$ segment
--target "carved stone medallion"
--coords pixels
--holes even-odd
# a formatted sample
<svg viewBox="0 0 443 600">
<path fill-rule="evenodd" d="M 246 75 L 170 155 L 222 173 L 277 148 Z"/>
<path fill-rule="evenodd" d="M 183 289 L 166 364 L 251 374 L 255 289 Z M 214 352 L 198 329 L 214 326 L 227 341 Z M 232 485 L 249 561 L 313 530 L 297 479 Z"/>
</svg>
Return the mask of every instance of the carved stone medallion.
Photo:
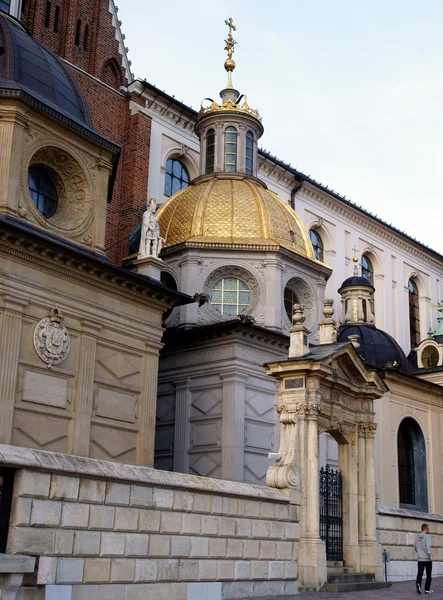
<svg viewBox="0 0 443 600">
<path fill-rule="evenodd" d="M 63 322 L 63 315 L 59 309 L 55 306 L 50 312 L 48 317 L 41 320 L 35 328 L 33 337 L 34 347 L 38 355 L 43 361 L 49 365 L 59 364 L 68 357 L 70 346 L 70 336 Z"/>
</svg>

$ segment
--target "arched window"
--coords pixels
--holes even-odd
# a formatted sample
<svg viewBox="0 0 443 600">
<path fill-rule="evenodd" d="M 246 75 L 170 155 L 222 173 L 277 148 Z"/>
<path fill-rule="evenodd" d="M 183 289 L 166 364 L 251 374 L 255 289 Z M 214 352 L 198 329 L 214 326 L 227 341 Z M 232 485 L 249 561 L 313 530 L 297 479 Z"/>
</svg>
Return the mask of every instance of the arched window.
<svg viewBox="0 0 443 600">
<path fill-rule="evenodd" d="M 103 82 L 115 89 L 119 89 L 121 85 L 121 74 L 118 65 L 115 60 L 111 59 L 104 64 L 101 71 L 100 77 Z"/>
<path fill-rule="evenodd" d="M 313 229 L 310 229 L 309 232 L 311 242 L 313 247 L 314 253 L 315 258 L 323 263 L 324 249 L 322 239 L 317 231 Z"/>
<path fill-rule="evenodd" d="M 225 172 L 235 172 L 237 168 L 237 132 L 235 128 L 231 126 L 226 128 L 225 132 L 224 147 L 224 168 Z"/>
<path fill-rule="evenodd" d="M 424 436 L 421 429 L 418 424 L 414 419 L 407 417 L 401 423 L 398 431 L 397 440 L 398 471 L 399 489 L 399 498 L 400 506 L 411 507 L 424 511 L 428 511 L 427 498 L 426 452 Z"/>
<path fill-rule="evenodd" d="M 42 216 L 48 219 L 52 217 L 56 212 L 58 204 L 58 196 L 57 189 L 54 182 L 56 175 L 54 171 L 45 165 L 37 164 L 29 167 L 28 174 L 28 184 L 29 190 L 33 203 Z"/>
<path fill-rule="evenodd" d="M 57 33 L 59 32 L 59 27 L 60 11 L 60 7 L 58 6 L 55 7 L 54 26 L 54 32 Z"/>
<path fill-rule="evenodd" d="M 369 256 L 363 255 L 362 254 L 361 261 L 361 272 L 362 276 L 369 280 L 372 286 L 374 283 L 374 272 L 372 263 L 368 257 Z"/>
<path fill-rule="evenodd" d="M 84 33 L 83 44 L 83 48 L 85 51 L 88 50 L 89 38 L 89 27 L 87 24 L 85 27 Z"/>
<path fill-rule="evenodd" d="M 433 368 L 438 366 L 439 360 L 439 353 L 436 347 L 432 345 L 427 345 L 422 351 L 421 356 L 421 360 L 424 368 Z"/>
<path fill-rule="evenodd" d="M 231 277 L 227 277 L 219 280 L 215 283 L 211 290 L 210 297 L 211 304 L 223 315 L 230 315 L 235 316 L 243 313 L 249 306 L 251 299 L 251 293 L 246 283 L 237 278 Z"/>
<path fill-rule="evenodd" d="M 207 133 L 206 140 L 206 158 L 205 173 L 214 173 L 215 157 L 215 129 L 209 129 Z"/>
<path fill-rule="evenodd" d="M 178 159 L 168 159 L 166 163 L 166 170 L 164 192 L 165 196 L 170 196 L 182 189 L 187 187 L 189 183 L 189 175 L 184 165 Z"/>
<path fill-rule="evenodd" d="M 46 4 L 45 19 L 44 23 L 46 28 L 49 28 L 50 24 L 51 8 L 51 3 L 49 0 Z"/>
<path fill-rule="evenodd" d="M 292 325 L 293 305 L 299 303 L 297 296 L 295 292 L 291 286 L 286 286 L 284 292 L 284 304 L 286 313 Z"/>
<path fill-rule="evenodd" d="M 78 46 L 80 45 L 81 25 L 81 22 L 80 18 L 77 22 L 75 38 L 75 45 Z"/>
<path fill-rule="evenodd" d="M 246 134 L 245 162 L 245 171 L 246 175 L 252 176 L 253 172 L 253 153 L 254 137 L 252 131 L 248 130 Z"/>
<path fill-rule="evenodd" d="M 419 298 L 418 290 L 416 284 L 411 278 L 408 282 L 409 298 L 409 315 L 410 337 L 411 348 L 417 347 L 420 341 L 420 321 Z"/>
</svg>

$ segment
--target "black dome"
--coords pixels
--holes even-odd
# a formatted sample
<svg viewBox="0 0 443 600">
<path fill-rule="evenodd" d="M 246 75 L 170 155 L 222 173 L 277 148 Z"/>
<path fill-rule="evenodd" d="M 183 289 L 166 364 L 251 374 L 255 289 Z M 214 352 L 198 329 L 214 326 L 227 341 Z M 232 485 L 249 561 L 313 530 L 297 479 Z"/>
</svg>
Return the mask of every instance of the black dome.
<svg viewBox="0 0 443 600">
<path fill-rule="evenodd" d="M 342 284 L 340 288 L 339 292 L 343 289 L 348 287 L 359 286 L 365 286 L 370 288 L 374 290 L 375 289 L 371 283 L 366 277 L 354 275 L 346 279 Z"/>
<path fill-rule="evenodd" d="M 398 370 L 407 373 L 409 365 L 405 354 L 396 341 L 387 333 L 370 324 L 354 324 L 350 325 L 343 325 L 339 327 L 337 342 L 348 342 L 351 335 L 359 335 L 358 342 L 360 345 L 357 349 L 358 353 L 368 367 L 379 369 Z"/>
<path fill-rule="evenodd" d="M 0 95 L 15 96 L 22 96 L 36 104 L 51 108 L 58 113 L 76 121 L 89 129 L 93 129 L 89 108 L 79 85 L 62 61 L 28 34 L 19 22 L 5 14 L 0 12 Z"/>
</svg>

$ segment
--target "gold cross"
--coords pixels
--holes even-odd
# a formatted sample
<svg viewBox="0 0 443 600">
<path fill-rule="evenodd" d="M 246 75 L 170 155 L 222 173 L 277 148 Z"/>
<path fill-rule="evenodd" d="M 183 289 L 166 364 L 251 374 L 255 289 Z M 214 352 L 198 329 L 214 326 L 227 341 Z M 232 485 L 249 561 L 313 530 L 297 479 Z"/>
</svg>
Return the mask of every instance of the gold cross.
<svg viewBox="0 0 443 600">
<path fill-rule="evenodd" d="M 229 31 L 228 38 L 225 40 L 226 44 L 225 50 L 227 51 L 228 57 L 230 59 L 232 59 L 232 55 L 234 50 L 234 46 L 236 43 L 232 36 L 232 31 L 236 31 L 236 27 L 233 22 L 232 17 L 229 17 L 231 18 L 225 20 L 225 24 L 229 26 Z"/>
<path fill-rule="evenodd" d="M 229 29 L 229 36 L 232 36 L 232 31 L 236 31 L 236 27 L 233 22 L 232 17 L 229 17 L 231 18 L 225 20 L 225 24 L 228 25 Z"/>
</svg>

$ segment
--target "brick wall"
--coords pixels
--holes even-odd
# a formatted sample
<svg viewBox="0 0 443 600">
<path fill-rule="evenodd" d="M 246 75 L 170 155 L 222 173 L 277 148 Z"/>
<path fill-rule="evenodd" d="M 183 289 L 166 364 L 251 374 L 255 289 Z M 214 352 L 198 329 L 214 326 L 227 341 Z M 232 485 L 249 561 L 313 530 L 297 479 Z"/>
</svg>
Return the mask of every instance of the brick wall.
<svg viewBox="0 0 443 600">
<path fill-rule="evenodd" d="M 29 462 L 28 456 L 36 456 L 41 469 L 51 464 L 57 468 L 47 472 L 30 467 L 20 468 L 16 473 L 7 552 L 38 556 L 39 561 L 37 585 L 51 586 L 46 590 L 62 600 L 78 599 L 87 600 L 109 595 L 139 599 L 148 597 L 190 600 L 201 598 L 211 599 L 296 593 L 299 526 L 295 518 L 297 508 L 279 491 L 250 485 L 163 472 L 150 469 L 22 449 L 25 455 L 12 448 L 9 461 L 0 446 L 0 461 L 7 464 Z"/>
<path fill-rule="evenodd" d="M 415 549 L 416 536 L 424 522 L 430 524 L 432 548 L 437 561 L 433 565 L 433 575 L 443 575 L 443 564 L 438 561 L 443 561 L 443 515 L 429 514 L 395 508 L 379 507 L 377 522 L 378 539 L 383 548 L 390 552 L 390 561 L 387 567 L 389 581 L 415 580 L 417 569 L 417 555 Z"/>
</svg>

